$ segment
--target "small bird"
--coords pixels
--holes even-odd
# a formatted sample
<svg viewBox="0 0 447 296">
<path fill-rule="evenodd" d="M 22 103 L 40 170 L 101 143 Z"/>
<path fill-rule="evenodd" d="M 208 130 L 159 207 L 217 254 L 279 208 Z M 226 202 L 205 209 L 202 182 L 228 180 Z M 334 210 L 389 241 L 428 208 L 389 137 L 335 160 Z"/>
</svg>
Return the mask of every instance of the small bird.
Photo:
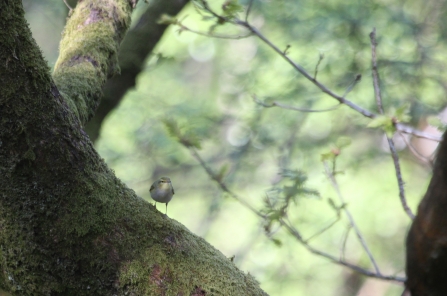
<svg viewBox="0 0 447 296">
<path fill-rule="evenodd" d="M 171 181 L 169 177 L 161 177 L 161 178 L 153 183 L 149 191 L 151 196 L 155 201 L 155 205 L 156 207 L 156 202 L 165 203 L 166 205 L 166 213 L 165 213 L 167 216 L 167 208 L 168 204 L 171 200 L 174 194 L 174 190 Z"/>
</svg>

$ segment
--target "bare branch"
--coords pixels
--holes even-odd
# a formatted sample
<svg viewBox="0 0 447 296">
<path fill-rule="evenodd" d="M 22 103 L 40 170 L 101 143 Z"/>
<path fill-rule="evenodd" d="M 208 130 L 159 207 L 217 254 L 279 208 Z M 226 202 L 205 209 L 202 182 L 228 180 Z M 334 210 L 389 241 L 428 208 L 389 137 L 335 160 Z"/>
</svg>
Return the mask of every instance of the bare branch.
<svg viewBox="0 0 447 296">
<path fill-rule="evenodd" d="M 224 39 L 234 39 L 234 40 L 247 38 L 253 35 L 252 33 L 249 33 L 245 35 L 226 35 L 210 33 L 191 29 L 188 27 L 179 22 L 175 24 L 179 27 L 178 32 L 181 33 L 181 32 L 186 31 L 197 34 L 198 35 L 215 38 Z"/>
<path fill-rule="evenodd" d="M 275 107 L 279 107 L 285 109 L 302 112 L 306 113 L 310 113 L 325 112 L 332 111 L 338 109 L 342 104 L 335 105 L 335 106 L 324 109 L 314 109 L 300 108 L 283 104 L 276 101 L 272 101 L 274 102 L 268 104 L 260 100 L 254 95 L 253 98 L 255 102 L 256 103 L 264 107 L 268 108 Z"/>
<path fill-rule="evenodd" d="M 373 83 L 376 101 L 379 113 L 383 115 L 384 111 L 382 103 L 381 93 L 379 83 L 379 77 L 377 69 L 376 48 L 377 44 L 375 36 L 376 36 L 376 30 L 374 27 L 373 30 L 370 34 L 372 53 L 372 69 Z"/>
<path fill-rule="evenodd" d="M 433 165 L 432 161 L 428 158 L 421 154 L 417 150 L 407 139 L 403 134 L 402 132 L 398 132 L 398 133 L 401 137 L 405 143 L 406 145 L 413 154 L 416 157 L 421 161 L 425 163 L 431 165 L 429 166 L 433 167 Z"/>
<path fill-rule="evenodd" d="M 343 209 L 349 221 L 355 232 L 358 239 L 369 258 L 374 267 L 377 274 L 381 276 L 381 273 L 377 263 L 364 238 L 354 219 L 349 211 L 345 205 Z M 341 203 L 341 204 L 345 204 L 344 198 L 341 193 L 337 182 L 335 177 L 333 173 L 330 169 L 326 161 L 324 163 L 325 170 L 327 175 L 330 180 L 333 187 Z"/>
<path fill-rule="evenodd" d="M 403 209 L 412 220 L 415 217 L 408 205 L 406 199 L 403 179 L 398 155 L 394 145 L 393 141 L 390 137 L 386 136 L 395 168 L 396 176 L 398 184 L 399 191 L 399 195 Z M 382 103 L 381 92 L 379 84 L 379 77 L 377 69 L 377 63 L 376 48 L 377 44 L 376 39 L 376 32 L 375 27 L 370 34 L 372 53 L 372 71 L 374 91 L 376 100 L 376 103 L 380 113 L 383 114 L 384 112 Z"/>
<path fill-rule="evenodd" d="M 415 218 L 415 215 L 413 214 L 406 201 L 405 193 L 404 188 L 404 183 L 402 177 L 399 160 L 397 152 L 395 148 L 394 143 L 392 139 L 387 137 L 388 143 L 390 148 L 391 154 L 395 168 L 396 176 L 398 183 L 399 191 L 399 195 L 403 209 L 412 220 Z"/>
<path fill-rule="evenodd" d="M 396 123 L 395 126 L 397 130 L 403 133 L 410 134 L 414 136 L 419 138 L 423 138 L 434 141 L 439 142 L 441 142 L 442 138 L 441 136 L 437 136 L 432 134 L 428 134 L 421 131 L 417 130 L 412 127 L 405 125 L 401 123 Z"/>
<path fill-rule="evenodd" d="M 341 258 L 344 259 L 345 257 L 346 243 L 347 243 L 350 231 L 352 228 L 353 227 L 349 224 L 345 234 L 343 238 L 342 248 L 341 253 Z"/>
<path fill-rule="evenodd" d="M 339 221 L 340 221 L 340 217 L 339 216 L 335 218 L 333 222 L 332 222 L 328 225 L 312 235 L 305 240 L 307 243 L 312 239 L 322 234 L 328 230 L 333 226 Z"/>
<path fill-rule="evenodd" d="M 248 203 L 230 190 L 228 188 L 225 183 L 222 182 L 221 178 L 219 178 L 205 162 L 200 156 L 195 148 L 191 147 L 189 147 L 189 149 L 193 157 L 197 160 L 207 173 L 211 179 L 215 181 L 218 184 L 222 191 L 226 192 L 228 194 L 239 202 L 244 206 L 260 217 L 265 219 L 266 217 L 265 215 L 261 213 Z"/>
<path fill-rule="evenodd" d="M 314 75 L 313 79 L 316 80 L 318 72 L 318 69 L 321 62 L 324 58 L 324 54 L 320 53 L 318 62 L 317 63 L 315 67 L 314 74 Z"/>
</svg>

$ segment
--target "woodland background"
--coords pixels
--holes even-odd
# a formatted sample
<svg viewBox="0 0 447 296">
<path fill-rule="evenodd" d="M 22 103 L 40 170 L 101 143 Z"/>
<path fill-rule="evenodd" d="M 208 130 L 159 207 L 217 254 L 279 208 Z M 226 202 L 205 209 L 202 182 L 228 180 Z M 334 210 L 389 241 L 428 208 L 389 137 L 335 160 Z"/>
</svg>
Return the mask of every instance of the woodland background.
<svg viewBox="0 0 447 296">
<path fill-rule="evenodd" d="M 283 59 L 255 37 L 236 39 L 219 39 L 179 30 L 179 26 L 170 25 L 138 77 L 136 88 L 128 92 L 122 102 L 106 119 L 95 144 L 98 151 L 119 178 L 139 195 L 151 202 L 148 190 L 153 181 L 161 176 L 170 176 L 177 194 L 169 205 L 168 215 L 205 239 L 235 262 L 241 269 L 254 275 L 266 292 L 273 295 L 398 295 L 403 289 L 400 283 L 367 278 L 310 253 L 293 237 L 273 222 L 267 234 L 265 223 L 219 188 L 189 151 L 167 132 L 165 119 L 175 120 L 180 128 L 200 142 L 199 154 L 214 171 L 222 173 L 222 181 L 235 193 L 258 210 L 265 210 L 265 196 L 280 199 L 299 171 L 308 176 L 304 187 L 320 193 L 303 195 L 292 191 L 292 201 L 287 207 L 288 219 L 307 239 L 337 221 L 332 227 L 312 239 L 311 244 L 337 257 L 342 253 L 349 262 L 372 269 L 346 218 L 331 206 L 330 199 L 342 206 L 325 172 L 322 156 L 341 151 L 337 158 L 338 184 L 346 203 L 384 274 L 404 277 L 404 241 L 410 222 L 400 203 L 395 171 L 383 131 L 366 127 L 371 120 L 344 106 L 329 112 L 316 113 L 298 112 L 278 107 L 266 108 L 255 102 L 253 96 L 269 104 L 276 102 L 305 109 L 324 109 L 337 105 L 337 101 L 324 94 L 287 64 Z M 438 118 L 446 105 L 447 77 L 446 71 L 447 29 L 442 19 L 447 7 L 444 1 L 310 1 L 279 1 L 253 1 L 249 21 L 291 58 L 313 74 L 318 63 L 318 79 L 338 94 L 350 90 L 346 97 L 358 105 L 377 113 L 371 74 L 371 47 L 369 35 L 375 26 L 377 33 L 377 56 L 385 113 L 393 114 L 393 110 L 408 110 L 408 125 L 439 136 L 440 132 L 427 124 L 443 127 Z M 402 137 L 397 133 L 394 138 L 399 153 L 408 204 L 414 212 L 427 187 L 436 142 Z M 58 53 L 58 44 L 68 11 L 62 0 L 24 1 L 24 8 L 34 36 L 50 65 L 54 66 Z M 177 18 L 190 29 L 208 33 L 213 23 L 188 4 Z M 213 34 L 240 36 L 246 32 L 228 24 L 214 28 Z M 141 0 L 133 17 L 136 21 L 148 5 Z M 213 6 L 220 11 L 221 1 L 212 1 Z M 357 74 L 363 75 L 361 81 L 354 84 Z"/>
</svg>

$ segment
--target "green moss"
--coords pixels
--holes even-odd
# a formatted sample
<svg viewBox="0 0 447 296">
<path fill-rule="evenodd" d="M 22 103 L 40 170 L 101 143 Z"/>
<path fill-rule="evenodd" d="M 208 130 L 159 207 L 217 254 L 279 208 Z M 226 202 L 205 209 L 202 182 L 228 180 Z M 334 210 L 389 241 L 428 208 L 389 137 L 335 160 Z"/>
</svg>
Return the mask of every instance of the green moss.
<svg viewBox="0 0 447 296">
<path fill-rule="evenodd" d="M 102 94 L 102 88 L 107 78 L 115 74 L 119 70 L 117 56 L 120 42 L 130 22 L 130 9 L 127 1 L 112 2 L 108 1 L 96 1 L 94 8 L 87 2 L 80 2 L 66 25 L 60 45 L 60 55 L 55 67 L 53 78 L 60 91 L 64 93 L 64 98 L 69 101 L 70 107 L 75 106 L 74 110 L 83 124 L 84 124 L 93 116 Z"/>
</svg>

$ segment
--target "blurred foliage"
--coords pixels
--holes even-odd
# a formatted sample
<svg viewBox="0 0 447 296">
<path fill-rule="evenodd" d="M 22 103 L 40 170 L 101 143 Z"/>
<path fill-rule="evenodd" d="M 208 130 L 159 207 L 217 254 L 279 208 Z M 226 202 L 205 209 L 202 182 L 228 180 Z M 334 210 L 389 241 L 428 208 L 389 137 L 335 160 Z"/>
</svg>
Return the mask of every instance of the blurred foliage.
<svg viewBox="0 0 447 296">
<path fill-rule="evenodd" d="M 395 124 L 401 122 L 407 123 L 406 122 L 410 121 L 411 117 L 409 115 L 409 104 L 404 104 L 397 108 L 397 109 L 393 107 L 389 108 L 388 115 L 379 115 L 368 123 L 367 127 L 374 128 L 379 127 L 383 129 L 387 136 L 391 138 L 396 131 Z"/>
<path fill-rule="evenodd" d="M 323 93 L 291 68 L 283 59 L 255 37 L 233 40 L 215 39 L 191 33 L 172 26 L 147 62 L 145 70 L 139 77 L 136 89 L 130 92 L 115 111 L 107 119 L 97 146 L 99 152 L 120 178 L 144 198 L 150 200 L 148 190 L 153 180 L 164 175 L 171 177 L 176 193 L 170 207 L 170 216 L 205 238 L 228 257 L 235 255 L 234 264 L 254 275 L 270 295 L 398 295 L 403 287 L 392 283 L 355 277 L 351 271 L 311 254 L 277 225 L 267 223 L 268 233 L 266 237 L 264 221 L 221 192 L 184 146 L 201 147 L 200 154 L 232 191 L 261 211 L 270 202 L 271 215 L 285 215 L 319 249 L 371 269 L 371 265 L 339 209 L 346 206 L 355 218 L 384 274 L 404 276 L 404 238 L 410 221 L 401 208 L 393 163 L 384 142 L 383 130 L 393 135 L 392 120 L 404 121 L 421 128 L 427 125 L 426 118 L 435 118 L 446 105 L 447 77 L 445 55 L 447 48 L 447 25 L 442 19 L 446 12 L 447 3 L 439 0 L 418 1 L 410 0 L 341 1 L 280 0 L 271 2 L 254 1 L 248 20 L 312 75 L 318 65 L 317 79 L 338 94 L 348 93 L 346 98 L 365 108 L 376 112 L 371 75 L 371 48 L 369 34 L 376 27 L 378 64 L 385 115 L 373 121 L 344 106 L 326 113 L 304 113 L 278 108 L 266 108 L 252 101 L 254 93 L 265 102 L 276 101 L 299 108 L 322 109 L 334 106 L 337 102 Z M 34 35 L 52 65 L 56 53 L 53 44 L 57 42 L 67 11 L 61 1 L 23 1 Z M 399 148 L 407 198 L 414 212 L 428 184 L 431 169 L 417 161 L 398 136 L 394 138 Z M 227 23 L 216 24 L 216 20 L 190 6 L 175 19 L 191 29 L 240 37 L 246 32 Z M 209 4 L 218 12 L 242 18 L 248 1 L 214 1 Z M 338 204 L 335 192 L 325 175 L 322 161 L 332 162 L 337 159 L 337 180 L 347 204 Z M 147 7 L 144 1 L 139 1 L 136 17 Z M 367 129 L 367 124 L 384 129 Z M 179 144 L 183 140 L 188 139 L 188 145 Z M 321 198 L 300 198 L 310 196 Z"/>
<path fill-rule="evenodd" d="M 268 236 L 272 236 L 272 228 L 273 224 L 283 218 L 287 218 L 287 211 L 292 203 L 296 205 L 299 199 L 303 197 L 315 197 L 320 198 L 319 191 L 305 187 L 305 183 L 307 180 L 306 174 L 297 170 L 284 170 L 279 174 L 290 183 L 289 186 L 284 185 L 280 186 L 276 185 L 266 191 L 266 195 L 264 199 L 264 207 L 263 211 L 266 216 L 264 228 L 265 231 Z M 279 240 L 273 240 L 278 244 Z"/>
</svg>

